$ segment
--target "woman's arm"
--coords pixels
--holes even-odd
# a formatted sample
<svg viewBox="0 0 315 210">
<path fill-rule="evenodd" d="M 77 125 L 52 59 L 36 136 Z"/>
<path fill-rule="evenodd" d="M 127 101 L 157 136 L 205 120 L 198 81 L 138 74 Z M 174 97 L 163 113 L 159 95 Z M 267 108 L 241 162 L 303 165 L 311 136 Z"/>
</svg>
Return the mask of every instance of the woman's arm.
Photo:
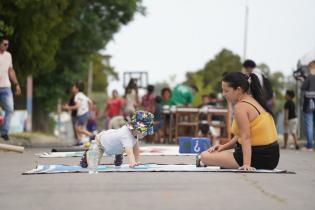
<svg viewBox="0 0 315 210">
<path fill-rule="evenodd" d="M 222 144 L 222 148 L 221 151 L 226 150 L 228 150 L 234 148 L 234 144 L 235 145 L 237 141 L 237 137 L 235 135 L 232 139 L 223 145 Z"/>
</svg>

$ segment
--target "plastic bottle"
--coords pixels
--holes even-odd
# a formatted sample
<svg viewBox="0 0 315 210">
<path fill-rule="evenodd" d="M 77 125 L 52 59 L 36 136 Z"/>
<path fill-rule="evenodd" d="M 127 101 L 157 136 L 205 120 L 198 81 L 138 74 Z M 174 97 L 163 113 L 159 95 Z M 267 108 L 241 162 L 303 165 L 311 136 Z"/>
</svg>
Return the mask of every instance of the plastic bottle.
<svg viewBox="0 0 315 210">
<path fill-rule="evenodd" d="M 87 153 L 87 158 L 89 174 L 94 174 L 98 173 L 97 168 L 98 170 L 98 155 L 97 151 L 98 149 L 95 141 L 94 139 L 91 143 L 91 144 Z"/>
</svg>

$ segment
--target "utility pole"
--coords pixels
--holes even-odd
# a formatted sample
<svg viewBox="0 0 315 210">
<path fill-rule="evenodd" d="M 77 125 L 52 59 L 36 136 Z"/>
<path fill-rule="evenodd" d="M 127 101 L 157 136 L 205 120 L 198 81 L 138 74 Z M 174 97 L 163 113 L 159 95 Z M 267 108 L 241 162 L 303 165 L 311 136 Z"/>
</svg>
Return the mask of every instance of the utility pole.
<svg viewBox="0 0 315 210">
<path fill-rule="evenodd" d="M 91 97 L 92 93 L 93 79 L 93 63 L 91 60 L 89 64 L 88 75 L 88 80 L 87 95 L 89 97 Z"/>
<path fill-rule="evenodd" d="M 32 131 L 32 119 L 33 101 L 33 82 L 32 75 L 28 75 L 30 76 L 27 76 L 27 114 L 26 129 L 28 132 Z"/>
<path fill-rule="evenodd" d="M 248 3 L 246 0 L 245 11 L 245 19 L 244 23 L 245 21 L 244 30 L 244 41 L 243 45 L 244 43 L 243 50 L 243 61 L 246 60 L 247 56 L 246 54 L 247 52 L 247 40 L 248 24 L 248 20 L 249 10 Z"/>
</svg>

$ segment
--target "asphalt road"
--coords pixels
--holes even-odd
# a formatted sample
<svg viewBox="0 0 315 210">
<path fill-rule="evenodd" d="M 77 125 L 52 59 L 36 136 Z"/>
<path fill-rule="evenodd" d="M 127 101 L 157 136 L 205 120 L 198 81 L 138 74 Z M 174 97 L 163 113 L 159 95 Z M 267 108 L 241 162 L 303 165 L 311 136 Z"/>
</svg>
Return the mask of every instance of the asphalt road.
<svg viewBox="0 0 315 210">
<path fill-rule="evenodd" d="M 108 210 L 123 209 L 132 210 L 179 209 L 183 210 L 188 209 L 200 210 L 205 209 L 228 209 L 245 210 L 260 209 L 311 210 L 315 210 L 315 156 L 315 152 L 287 150 L 282 150 L 280 162 L 278 168 L 296 172 L 296 174 L 247 174 L 225 173 L 156 173 L 103 173 L 92 175 L 82 173 L 70 174 L 32 175 L 21 175 L 22 172 L 32 169 L 37 164 L 78 164 L 80 158 L 50 158 L 40 159 L 33 154 L 43 151 L 50 151 L 50 148 L 39 148 L 35 149 L 29 148 L 22 154 L 10 152 L 0 152 L 0 210 L 15 210 L 24 209 L 41 210 L 50 209 L 55 210 L 72 209 L 77 210 L 96 209 Z M 142 162 L 169 163 L 194 163 L 194 157 L 147 157 L 141 157 Z M 105 158 L 101 163 L 111 163 L 111 158 Z"/>
</svg>

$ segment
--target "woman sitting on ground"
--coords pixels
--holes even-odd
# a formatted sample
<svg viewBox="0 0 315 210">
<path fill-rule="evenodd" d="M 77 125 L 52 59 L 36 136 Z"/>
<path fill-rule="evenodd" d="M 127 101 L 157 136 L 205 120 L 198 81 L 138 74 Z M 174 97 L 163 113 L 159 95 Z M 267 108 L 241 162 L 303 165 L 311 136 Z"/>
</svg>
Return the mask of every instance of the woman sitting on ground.
<svg viewBox="0 0 315 210">
<path fill-rule="evenodd" d="M 248 76 L 240 72 L 230 72 L 225 75 L 222 81 L 222 90 L 226 100 L 232 103 L 234 107 L 234 117 L 232 125 L 232 133 L 234 134 L 234 138 L 224 145 L 217 145 L 213 146 L 206 151 L 197 156 L 197 167 L 209 165 L 219 166 L 225 168 L 246 170 L 247 171 L 252 171 L 256 169 L 275 169 L 279 161 L 279 146 L 277 142 L 277 133 L 272 112 L 267 106 L 263 96 L 262 88 L 256 75 L 252 73 Z M 235 145 L 235 150 L 234 153 L 226 150 L 232 149 Z"/>
</svg>

